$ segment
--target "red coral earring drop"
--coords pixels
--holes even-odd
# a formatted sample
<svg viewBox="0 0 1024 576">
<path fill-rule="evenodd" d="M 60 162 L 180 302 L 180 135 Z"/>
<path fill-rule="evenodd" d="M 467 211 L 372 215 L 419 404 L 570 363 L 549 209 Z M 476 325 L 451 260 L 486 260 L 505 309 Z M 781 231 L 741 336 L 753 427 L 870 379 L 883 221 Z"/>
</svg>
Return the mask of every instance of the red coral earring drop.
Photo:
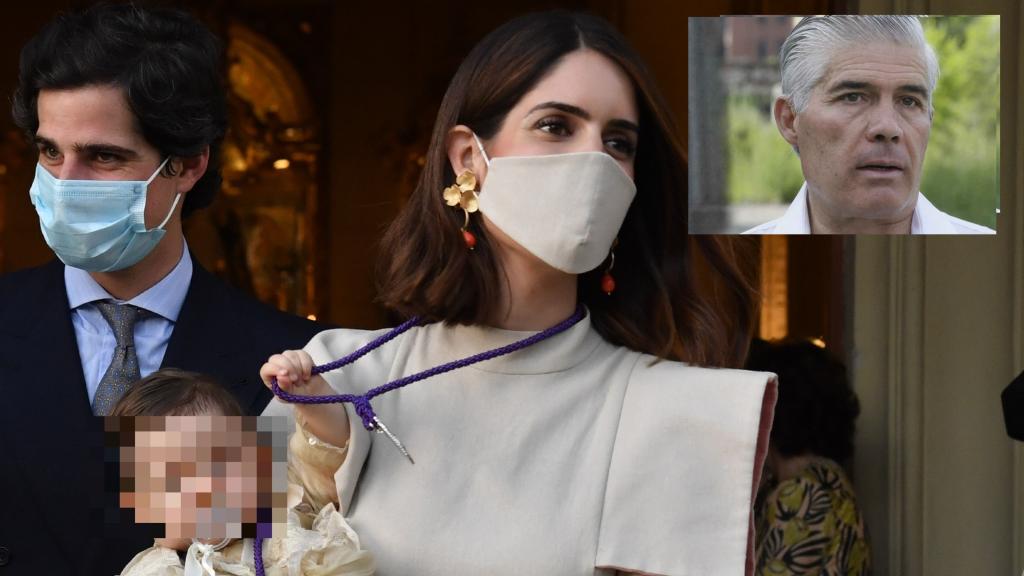
<svg viewBox="0 0 1024 576">
<path fill-rule="evenodd" d="M 601 279 L 601 290 L 611 297 L 616 288 L 616 283 L 614 278 L 611 273 L 615 263 L 615 255 L 614 250 L 617 246 L 619 240 L 616 238 L 610 251 L 610 262 Z"/>
<path fill-rule="evenodd" d="M 464 241 L 469 250 L 473 250 L 477 242 L 476 236 L 468 229 L 469 219 L 469 212 L 465 210 L 465 222 L 461 230 Z"/>
</svg>

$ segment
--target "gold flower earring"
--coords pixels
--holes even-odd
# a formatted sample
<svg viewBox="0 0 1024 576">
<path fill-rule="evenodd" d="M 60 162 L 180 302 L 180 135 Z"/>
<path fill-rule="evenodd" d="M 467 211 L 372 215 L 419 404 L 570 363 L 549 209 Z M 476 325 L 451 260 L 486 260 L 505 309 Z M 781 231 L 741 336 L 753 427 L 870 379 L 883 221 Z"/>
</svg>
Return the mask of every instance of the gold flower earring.
<svg viewBox="0 0 1024 576">
<path fill-rule="evenodd" d="M 458 176 L 454 185 L 444 189 L 443 197 L 448 206 L 454 207 L 459 206 L 464 212 L 465 220 L 461 229 L 464 241 L 469 249 L 473 250 L 477 241 L 475 235 L 468 229 L 470 213 L 477 212 L 479 208 L 478 197 L 476 191 L 477 181 L 474 173 L 467 169 Z"/>
</svg>

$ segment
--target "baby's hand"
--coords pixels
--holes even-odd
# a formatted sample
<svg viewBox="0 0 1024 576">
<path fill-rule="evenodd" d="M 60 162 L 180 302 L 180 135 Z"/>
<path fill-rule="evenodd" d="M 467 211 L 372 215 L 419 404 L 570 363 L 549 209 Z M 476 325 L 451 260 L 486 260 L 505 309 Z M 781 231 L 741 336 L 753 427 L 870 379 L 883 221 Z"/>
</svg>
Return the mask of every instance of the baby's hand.
<svg viewBox="0 0 1024 576">
<path fill-rule="evenodd" d="M 271 380 L 276 377 L 280 387 L 286 391 L 308 396 L 321 396 L 334 395 L 334 391 L 320 375 L 312 376 L 313 361 L 309 354 L 301 350 L 293 350 L 271 356 L 260 370 L 260 376 L 266 386 L 271 387 Z M 350 435 L 349 421 L 345 407 L 341 403 L 321 404 L 295 403 L 296 414 L 302 417 L 297 419 L 304 428 L 318 438 L 336 447 L 345 447 Z"/>
<path fill-rule="evenodd" d="M 333 390 L 320 375 L 312 375 L 311 372 L 314 364 L 309 354 L 302 350 L 291 350 L 271 356 L 265 364 L 261 367 L 260 376 L 266 386 L 272 389 L 271 380 L 276 377 L 280 388 L 285 391 L 304 395 L 321 396 L 333 394 Z"/>
</svg>

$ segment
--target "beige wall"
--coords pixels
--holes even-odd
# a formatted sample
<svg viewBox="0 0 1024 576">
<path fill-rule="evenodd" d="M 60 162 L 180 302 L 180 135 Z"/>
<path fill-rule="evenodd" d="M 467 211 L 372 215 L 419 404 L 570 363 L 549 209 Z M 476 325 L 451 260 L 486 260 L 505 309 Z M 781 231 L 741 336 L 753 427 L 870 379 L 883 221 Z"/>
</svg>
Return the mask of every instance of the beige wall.
<svg viewBox="0 0 1024 576">
<path fill-rule="evenodd" d="M 1024 448 L 1006 437 L 999 400 L 1001 390 L 1024 366 L 1024 157 L 1018 147 L 1022 137 L 1021 114 L 1022 46 L 1018 38 L 1023 23 L 1018 1 L 987 2 L 860 0 L 862 13 L 1001 14 L 1002 76 L 1001 208 L 997 238 L 860 238 L 856 240 L 852 359 L 855 384 L 863 406 L 854 479 L 872 532 L 877 575 L 919 576 L 1020 574 L 1024 568 Z"/>
</svg>

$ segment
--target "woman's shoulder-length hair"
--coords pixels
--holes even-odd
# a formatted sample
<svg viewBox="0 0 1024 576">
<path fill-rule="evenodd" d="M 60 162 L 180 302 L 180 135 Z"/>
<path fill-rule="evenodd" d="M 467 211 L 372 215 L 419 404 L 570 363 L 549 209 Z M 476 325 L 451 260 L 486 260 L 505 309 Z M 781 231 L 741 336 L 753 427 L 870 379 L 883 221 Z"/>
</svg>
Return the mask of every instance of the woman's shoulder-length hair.
<svg viewBox="0 0 1024 576">
<path fill-rule="evenodd" d="M 687 170 L 684 151 L 676 135 L 674 119 L 646 66 L 620 33 L 604 20 L 589 14 L 556 11 L 529 14 L 507 22 L 478 43 L 459 67 L 442 101 L 421 175 L 412 196 L 382 238 L 378 261 L 378 291 L 380 303 L 402 315 L 460 324 L 486 324 L 499 314 L 495 307 L 507 279 L 498 263 L 491 240 L 476 218 L 469 227 L 478 240 L 474 251 L 467 250 L 460 231 L 464 216 L 443 203 L 441 191 L 456 179 L 447 157 L 448 132 L 457 125 L 466 125 L 484 140 L 498 132 L 508 112 L 567 54 L 580 49 L 594 50 L 618 65 L 631 80 L 636 92 L 640 129 L 634 166 L 637 194 L 620 231 L 615 256 L 616 291 L 610 297 L 599 289 L 604 266 L 579 276 L 578 300 L 589 308 L 594 328 L 609 342 L 663 358 L 713 366 L 737 366 L 744 358 L 756 305 L 749 279 L 739 270 L 727 241 L 716 238 L 690 239 L 686 227 Z M 701 293 L 695 265 L 714 274 L 715 299 Z"/>
</svg>

